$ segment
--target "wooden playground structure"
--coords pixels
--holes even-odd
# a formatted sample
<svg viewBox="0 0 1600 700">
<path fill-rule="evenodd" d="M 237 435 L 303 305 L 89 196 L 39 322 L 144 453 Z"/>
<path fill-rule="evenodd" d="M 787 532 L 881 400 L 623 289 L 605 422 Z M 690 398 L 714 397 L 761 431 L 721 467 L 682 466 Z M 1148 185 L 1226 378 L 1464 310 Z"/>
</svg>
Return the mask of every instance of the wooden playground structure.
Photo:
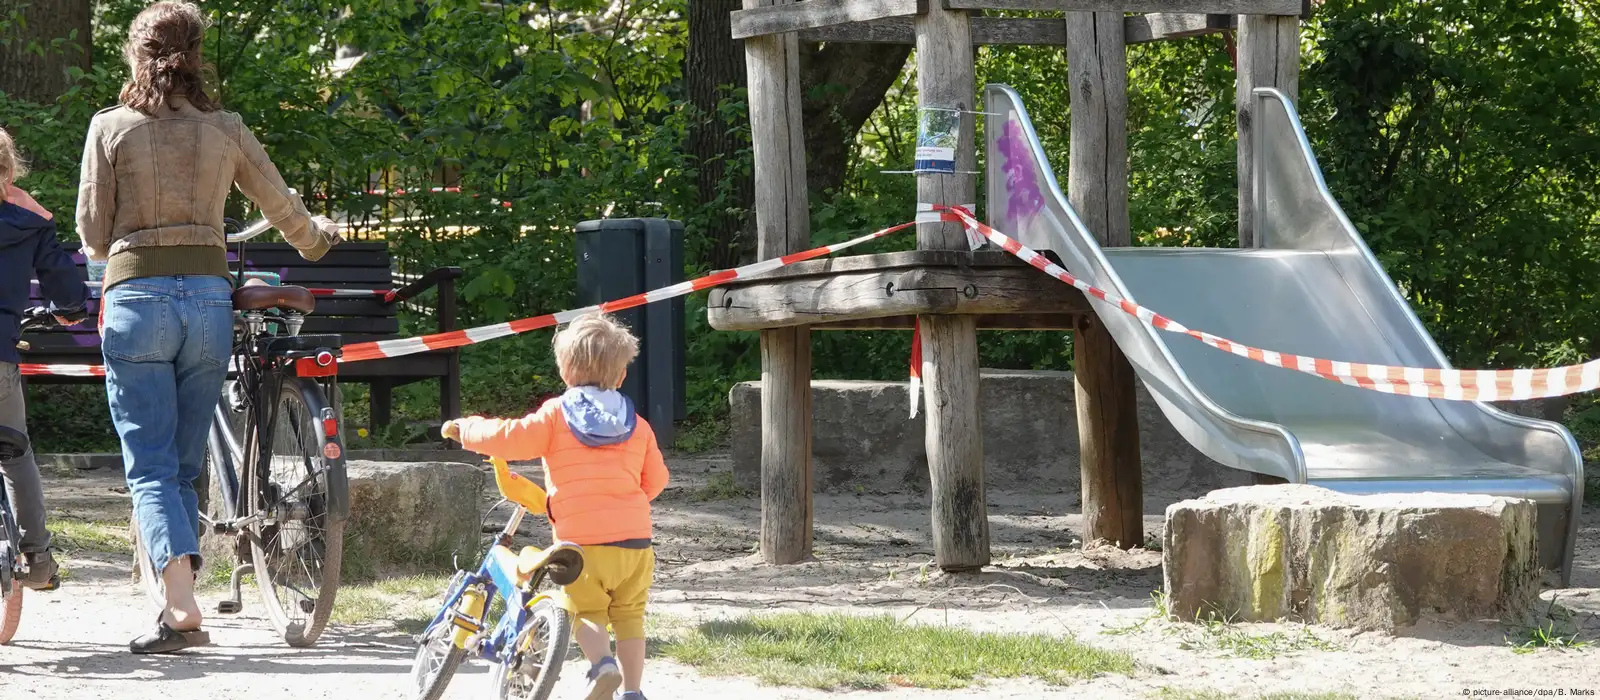
<svg viewBox="0 0 1600 700">
<path fill-rule="evenodd" d="M 762 359 L 761 552 L 766 563 L 785 564 L 806 560 L 812 551 L 811 330 L 910 329 L 915 318 L 922 328 L 926 451 L 931 474 L 933 531 L 937 564 L 946 571 L 976 570 L 990 563 L 979 401 L 978 329 L 1073 330 L 1085 543 L 1103 540 L 1128 548 L 1143 543 L 1143 492 L 1135 393 L 1135 372 L 1080 293 L 996 250 L 970 251 L 965 231 L 958 224 L 930 222 L 917 225 L 917 251 L 811 261 L 712 291 L 708 320 L 718 330 L 760 330 Z M 975 45 L 1064 45 L 1072 90 L 1068 199 L 1103 246 L 1131 246 L 1126 135 L 1128 44 L 1224 32 L 1236 34 L 1240 242 L 1251 242 L 1252 90 L 1266 86 L 1297 95 L 1300 20 L 1310 12 L 1310 0 L 749 0 L 732 17 L 733 37 L 745 40 L 755 167 L 755 212 L 760 259 L 811 248 L 800 101 L 799 41 L 914 43 L 920 107 L 963 112 L 954 174 L 917 174 L 919 202 L 934 205 L 969 205 L 977 200 Z M 1065 18 L 991 17 L 985 11 L 1065 12 Z"/>
</svg>

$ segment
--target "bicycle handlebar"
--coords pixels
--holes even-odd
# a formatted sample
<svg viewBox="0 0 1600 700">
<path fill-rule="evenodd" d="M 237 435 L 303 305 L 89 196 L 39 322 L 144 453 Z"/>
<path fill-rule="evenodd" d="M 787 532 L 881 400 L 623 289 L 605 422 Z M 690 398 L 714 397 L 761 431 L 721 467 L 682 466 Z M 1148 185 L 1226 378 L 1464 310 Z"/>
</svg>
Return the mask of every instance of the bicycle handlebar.
<svg viewBox="0 0 1600 700">
<path fill-rule="evenodd" d="M 19 324 L 19 333 L 25 333 L 37 330 L 45 330 L 62 327 L 61 323 L 57 321 L 57 316 L 74 323 L 87 319 L 88 313 L 86 309 L 82 309 L 72 312 L 53 312 L 42 306 L 35 306 L 24 310 L 22 319 Z"/>
</svg>

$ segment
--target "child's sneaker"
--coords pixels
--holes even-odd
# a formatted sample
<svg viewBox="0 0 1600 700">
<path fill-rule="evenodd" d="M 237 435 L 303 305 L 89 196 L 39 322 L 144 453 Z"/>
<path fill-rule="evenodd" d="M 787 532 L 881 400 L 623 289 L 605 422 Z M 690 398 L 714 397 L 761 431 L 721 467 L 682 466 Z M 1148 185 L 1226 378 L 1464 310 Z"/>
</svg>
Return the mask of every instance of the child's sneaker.
<svg viewBox="0 0 1600 700">
<path fill-rule="evenodd" d="M 584 700 L 606 700 L 610 699 L 622 683 L 622 674 L 614 658 L 608 656 L 591 666 L 587 676 L 588 680 L 587 693 Z"/>
<path fill-rule="evenodd" d="M 639 691 L 619 691 L 616 695 L 614 700 L 648 700 L 643 693 Z"/>
</svg>

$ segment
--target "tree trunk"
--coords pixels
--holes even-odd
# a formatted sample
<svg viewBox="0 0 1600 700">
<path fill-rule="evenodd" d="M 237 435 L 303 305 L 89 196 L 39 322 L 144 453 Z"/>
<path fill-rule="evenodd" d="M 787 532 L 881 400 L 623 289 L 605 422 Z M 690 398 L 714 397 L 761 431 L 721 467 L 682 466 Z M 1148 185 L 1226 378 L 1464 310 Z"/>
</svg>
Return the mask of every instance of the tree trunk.
<svg viewBox="0 0 1600 700">
<path fill-rule="evenodd" d="M 23 23 L 20 29 L 13 25 L 0 40 L 0 92 L 13 98 L 40 103 L 52 102 L 66 92 L 71 82 L 67 69 L 76 67 L 86 71 L 90 68 L 91 16 L 91 0 L 34 0 L 22 8 L 21 16 Z M 52 46 L 53 41 L 64 40 L 61 46 Z"/>
<path fill-rule="evenodd" d="M 802 107 L 808 163 L 808 187 L 812 193 L 826 193 L 838 190 L 843 185 L 858 132 L 882 102 L 887 91 L 899 77 L 912 48 L 908 45 L 844 43 L 802 45 L 801 54 L 801 78 L 804 91 Z"/>
<path fill-rule="evenodd" d="M 688 20 L 689 43 L 686 54 L 684 75 L 690 102 L 695 109 L 695 119 L 689 128 L 687 150 L 697 168 L 697 203 L 702 207 L 713 206 L 706 233 L 711 245 L 706 262 L 716 269 L 730 268 L 754 257 L 755 241 L 751 210 L 753 203 L 753 173 L 742 155 L 749 147 L 749 140 L 742 135 L 738 117 L 731 121 L 719 109 L 719 104 L 747 86 L 747 80 L 742 43 L 731 38 L 730 13 L 741 8 L 741 0 L 690 0 Z"/>
</svg>

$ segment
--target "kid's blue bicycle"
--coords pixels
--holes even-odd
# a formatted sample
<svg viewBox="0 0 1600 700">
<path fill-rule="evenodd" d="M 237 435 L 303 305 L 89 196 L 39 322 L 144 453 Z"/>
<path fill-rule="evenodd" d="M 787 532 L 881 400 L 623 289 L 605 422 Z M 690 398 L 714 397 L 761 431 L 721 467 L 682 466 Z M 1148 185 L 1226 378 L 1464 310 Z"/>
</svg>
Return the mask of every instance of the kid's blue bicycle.
<svg viewBox="0 0 1600 700">
<path fill-rule="evenodd" d="M 512 472 L 503 460 L 491 459 L 498 489 L 516 508 L 474 571 L 461 570 L 454 576 L 440 610 L 419 637 L 413 668 L 414 697 L 423 700 L 438 700 L 469 653 L 492 664 L 491 682 L 499 700 L 547 700 L 553 690 L 569 648 L 575 610 L 560 589 L 540 590 L 547 581 L 561 587 L 578 580 L 584 566 L 581 546 L 561 541 L 543 550 L 530 546 L 513 553 L 512 540 L 525 515 L 545 513 L 545 492 L 540 486 Z"/>
</svg>

